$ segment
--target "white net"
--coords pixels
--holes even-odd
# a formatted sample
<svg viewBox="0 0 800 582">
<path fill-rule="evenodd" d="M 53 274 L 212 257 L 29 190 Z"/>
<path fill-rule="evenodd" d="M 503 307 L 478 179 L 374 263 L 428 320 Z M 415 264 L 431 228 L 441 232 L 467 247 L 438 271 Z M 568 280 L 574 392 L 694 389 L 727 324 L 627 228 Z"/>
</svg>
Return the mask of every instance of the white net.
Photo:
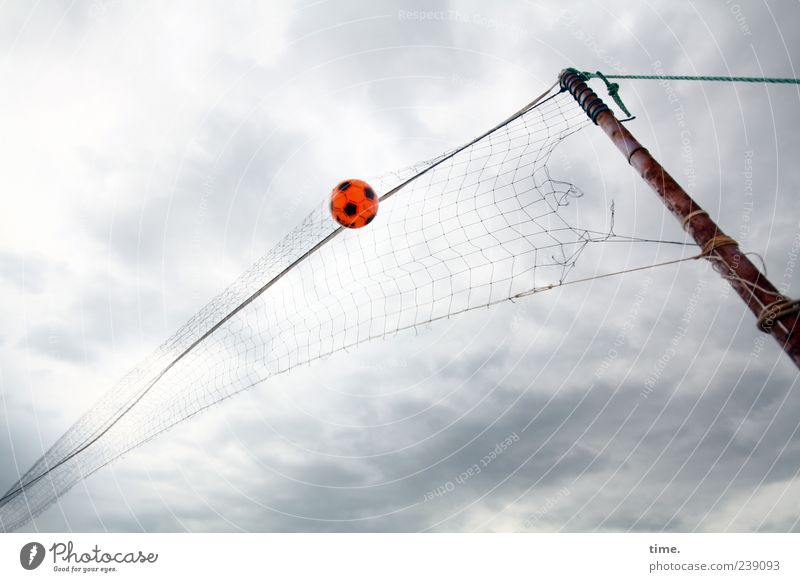
<svg viewBox="0 0 800 582">
<path fill-rule="evenodd" d="M 378 193 L 396 192 L 382 201 L 377 219 L 367 229 L 340 230 L 330 217 L 326 200 L 274 248 L 195 315 L 149 357 L 132 370 L 64 434 L 0 499 L 0 528 L 14 530 L 40 512 L 81 479 L 180 422 L 222 400 L 299 365 L 366 341 L 505 300 L 530 289 L 563 283 L 592 234 L 568 223 L 564 210 L 580 193 L 569 183 L 551 179 L 547 164 L 552 151 L 565 137 L 586 125 L 586 117 L 569 94 L 557 94 L 468 146 L 405 170 L 369 181 Z"/>
</svg>

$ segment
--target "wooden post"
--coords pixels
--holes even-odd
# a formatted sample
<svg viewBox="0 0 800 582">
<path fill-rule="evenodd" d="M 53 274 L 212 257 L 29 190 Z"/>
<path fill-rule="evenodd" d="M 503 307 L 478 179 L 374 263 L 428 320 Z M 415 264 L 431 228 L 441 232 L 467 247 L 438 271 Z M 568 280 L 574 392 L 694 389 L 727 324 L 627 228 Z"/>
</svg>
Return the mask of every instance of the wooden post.
<svg viewBox="0 0 800 582">
<path fill-rule="evenodd" d="M 629 162 L 638 172 L 701 248 L 716 270 L 726 279 L 748 307 L 758 317 L 758 325 L 761 330 L 772 335 L 800 369 L 800 309 L 797 302 L 788 301 L 757 268 L 739 247 L 735 240 L 727 236 L 704 210 L 700 207 L 616 118 L 612 112 L 586 83 L 584 77 L 575 69 L 565 69 L 559 76 L 562 91 L 569 91 L 594 123 L 605 132 Z"/>
</svg>

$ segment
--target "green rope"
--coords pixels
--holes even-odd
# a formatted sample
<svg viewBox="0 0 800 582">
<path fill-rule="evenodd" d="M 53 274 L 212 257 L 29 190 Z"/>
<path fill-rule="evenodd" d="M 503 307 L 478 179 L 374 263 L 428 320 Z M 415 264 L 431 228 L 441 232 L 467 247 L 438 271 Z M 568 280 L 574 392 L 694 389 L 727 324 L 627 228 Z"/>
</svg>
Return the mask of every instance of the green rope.
<svg viewBox="0 0 800 582">
<path fill-rule="evenodd" d="M 626 107 L 618 93 L 619 89 L 619 85 L 616 83 L 612 83 L 608 81 L 608 77 L 599 71 L 597 71 L 595 75 L 605 82 L 609 94 L 622 111 L 628 116 L 628 120 L 635 118 Z"/>
<path fill-rule="evenodd" d="M 683 76 L 661 75 L 605 75 L 599 71 L 593 73 L 584 71 L 580 73 L 587 78 L 616 79 L 669 80 L 713 81 L 734 82 L 761 83 L 786 84 L 800 84 L 800 79 L 794 78 L 747 77 L 729 76 Z"/>
<path fill-rule="evenodd" d="M 740 82 L 753 83 L 792 84 L 800 84 L 800 79 L 790 78 L 750 77 L 724 76 L 701 76 L 669 75 L 606 75 L 599 71 L 593 73 L 588 71 L 579 71 L 572 69 L 586 81 L 592 78 L 599 78 L 605 83 L 609 94 L 618 106 L 629 118 L 620 121 L 628 121 L 634 118 L 623 102 L 619 94 L 619 84 L 608 81 L 611 79 L 631 79 L 654 80 L 679 80 L 702 81 Z"/>
</svg>

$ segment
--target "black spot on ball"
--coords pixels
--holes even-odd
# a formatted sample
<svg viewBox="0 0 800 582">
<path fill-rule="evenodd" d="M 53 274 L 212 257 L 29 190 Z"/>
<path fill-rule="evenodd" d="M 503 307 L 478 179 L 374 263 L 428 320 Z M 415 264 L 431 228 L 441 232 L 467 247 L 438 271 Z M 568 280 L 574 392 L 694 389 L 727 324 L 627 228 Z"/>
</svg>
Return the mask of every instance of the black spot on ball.
<svg viewBox="0 0 800 582">
<path fill-rule="evenodd" d="M 340 191 L 344 191 L 348 189 L 351 185 L 351 181 L 346 181 L 339 184 L 338 189 Z"/>
<path fill-rule="evenodd" d="M 371 200 L 375 199 L 375 194 L 374 190 L 370 187 L 366 187 L 365 190 L 365 194 L 367 199 Z"/>
<path fill-rule="evenodd" d="M 365 224 L 366 225 L 370 224 L 375 217 L 377 215 L 373 214 L 366 219 Z"/>
<path fill-rule="evenodd" d="M 351 202 L 349 202 L 345 205 L 344 210 L 345 214 L 349 216 L 355 216 L 357 212 L 357 205 Z"/>
</svg>

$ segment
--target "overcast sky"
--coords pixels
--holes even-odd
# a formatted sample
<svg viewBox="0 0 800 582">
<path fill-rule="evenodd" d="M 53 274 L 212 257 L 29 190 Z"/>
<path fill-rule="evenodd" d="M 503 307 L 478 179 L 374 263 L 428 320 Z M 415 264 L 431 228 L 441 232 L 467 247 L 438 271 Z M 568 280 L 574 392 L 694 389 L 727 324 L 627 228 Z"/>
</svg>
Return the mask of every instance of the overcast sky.
<svg viewBox="0 0 800 582">
<path fill-rule="evenodd" d="M 798 3 L 672 2 L 452 2 L 6 2 L 0 9 L 0 354 L 0 490 L 9 487 L 95 400 L 312 210 L 341 178 L 374 176 L 437 155 L 477 135 L 541 93 L 565 66 L 616 73 L 798 76 L 793 57 L 800 56 Z M 462 316 L 292 370 L 211 409 L 98 472 L 24 528 L 50 531 L 799 531 L 800 527 L 800 394 L 797 370 L 708 264 L 695 261 L 561 289 Z M 625 81 L 619 91 L 637 118 L 628 127 L 746 250 L 760 253 L 774 283 L 796 298 L 800 271 L 790 263 L 800 244 L 798 87 Z M 685 240 L 680 228 L 597 128 L 590 126 L 558 146 L 559 163 L 584 193 L 577 211 L 593 216 L 616 204 L 616 232 L 661 240 Z M 680 246 L 608 244 L 582 257 L 574 277 L 680 257 Z M 460 477 L 503 442 L 507 445 L 477 474 Z"/>
</svg>

